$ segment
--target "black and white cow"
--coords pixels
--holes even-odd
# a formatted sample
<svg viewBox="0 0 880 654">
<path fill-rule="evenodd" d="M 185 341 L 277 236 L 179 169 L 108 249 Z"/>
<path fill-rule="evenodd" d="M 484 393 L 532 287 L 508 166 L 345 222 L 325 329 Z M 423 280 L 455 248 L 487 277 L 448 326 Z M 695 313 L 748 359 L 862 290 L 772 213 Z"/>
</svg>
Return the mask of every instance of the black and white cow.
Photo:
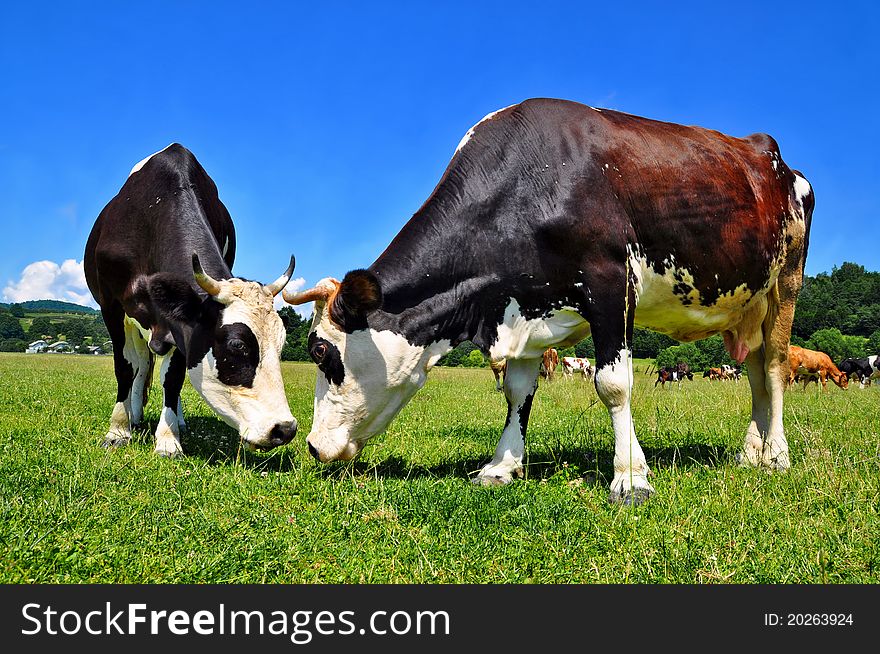
<svg viewBox="0 0 880 654">
<path fill-rule="evenodd" d="M 291 441 L 298 425 L 290 412 L 281 376 L 280 353 L 285 337 L 284 326 L 273 306 L 273 299 L 287 283 L 295 265 L 292 257 L 287 271 L 268 286 L 234 277 L 231 271 L 235 253 L 235 231 L 228 211 L 219 198 L 215 184 L 189 150 L 176 143 L 136 164 L 118 194 L 107 204 L 98 217 L 87 242 L 84 258 L 85 276 L 91 293 L 99 304 L 112 341 L 118 392 L 104 446 L 113 447 L 130 442 L 131 428 L 142 420 L 155 356 L 161 357 L 160 374 L 165 400 L 156 433 L 155 453 L 164 456 L 182 455 L 179 433 L 185 426 L 179 394 L 186 375 L 205 401 L 230 425 L 237 428 L 246 447 L 268 449 Z"/>
<path fill-rule="evenodd" d="M 680 389 L 681 383 L 684 379 L 693 380 L 693 374 L 690 370 L 689 365 L 680 361 L 679 363 L 674 366 L 665 367 L 658 370 L 658 378 L 655 382 L 655 389 L 658 383 L 665 389 L 666 382 L 675 382 Z"/>
<path fill-rule="evenodd" d="M 877 355 L 873 355 L 865 358 L 848 358 L 842 361 L 838 366 L 839 370 L 850 377 L 858 380 L 860 384 L 860 388 L 864 389 L 866 385 L 870 385 L 872 379 L 876 378 L 880 378 L 880 366 L 877 365 L 879 360 Z"/>
<path fill-rule="evenodd" d="M 592 332 L 596 350 L 595 387 L 609 412 L 615 436 L 614 472 L 610 500 L 627 504 L 642 502 L 652 493 L 645 456 L 637 440 L 630 409 L 632 382 L 631 347 L 634 323 L 688 342 L 721 332 L 729 353 L 748 363 L 753 401 L 741 461 L 783 470 L 790 465 L 782 418 L 788 344 L 795 301 L 802 281 L 813 202 L 811 185 L 783 162 L 774 139 L 762 133 L 738 139 L 710 130 L 661 122 L 562 100 L 532 99 L 488 115 L 465 135 L 434 192 L 368 270 L 351 270 L 341 282 L 325 277 L 314 289 L 284 296 L 292 304 L 315 301 L 315 314 L 309 338 L 310 353 L 319 368 L 309 449 L 320 462 L 352 458 L 390 421 L 425 382 L 429 369 L 457 343 L 469 338 L 493 359 L 506 358 L 507 419 L 493 459 L 481 469 L 475 483 L 505 484 L 522 471 L 526 430 L 542 354 L 547 348 L 571 346 Z"/>
</svg>

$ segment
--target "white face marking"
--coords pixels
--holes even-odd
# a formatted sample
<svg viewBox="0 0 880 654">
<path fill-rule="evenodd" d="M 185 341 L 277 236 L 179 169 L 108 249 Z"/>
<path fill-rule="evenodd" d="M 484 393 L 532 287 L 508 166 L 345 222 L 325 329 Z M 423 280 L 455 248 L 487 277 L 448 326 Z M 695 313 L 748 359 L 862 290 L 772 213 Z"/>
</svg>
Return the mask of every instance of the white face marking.
<svg viewBox="0 0 880 654">
<path fill-rule="evenodd" d="M 322 461 L 354 458 L 369 438 L 383 431 L 408 401 L 425 383 L 428 371 L 451 346 L 448 340 L 433 343 L 427 347 L 412 345 L 402 336 L 390 331 L 360 330 L 348 335 L 339 329 L 328 319 L 325 302 L 318 302 L 312 328 L 318 337 L 327 341 L 336 347 L 344 367 L 344 377 L 341 385 L 328 382 L 324 372 L 319 369 L 317 373 L 312 430 L 307 439 L 308 443 L 317 450 Z"/>
<path fill-rule="evenodd" d="M 285 338 L 283 323 L 274 309 L 272 296 L 258 283 L 232 279 L 222 281 L 217 299 L 226 305 L 223 312 L 222 325 L 242 323 L 251 329 L 259 345 L 260 357 L 252 387 L 231 386 L 219 381 L 216 359 L 210 349 L 199 364 L 189 371 L 190 382 L 217 414 L 240 432 L 241 437 L 247 445 L 264 447 L 270 444 L 270 433 L 277 424 L 295 423 L 286 398 L 280 366 L 280 354 Z"/>
<path fill-rule="evenodd" d="M 505 311 L 503 321 L 498 327 L 496 339 L 489 350 L 490 358 L 496 360 L 503 358 L 540 358 L 549 346 L 566 346 L 580 341 L 589 334 L 589 325 L 575 309 L 567 307 L 552 311 L 548 317 L 528 319 L 523 316 L 517 299 L 511 298 Z"/>
<path fill-rule="evenodd" d="M 152 157 L 167 149 L 173 144 L 169 144 L 169 145 L 159 151 L 152 154 L 138 162 L 131 170 L 129 174 L 129 177 L 140 170 Z"/>
<path fill-rule="evenodd" d="M 462 138 L 455 150 L 455 154 L 459 152 L 471 138 L 479 125 L 493 118 L 501 112 L 516 105 L 511 105 L 495 111 L 488 114 L 466 132 L 466 133 Z"/>
</svg>

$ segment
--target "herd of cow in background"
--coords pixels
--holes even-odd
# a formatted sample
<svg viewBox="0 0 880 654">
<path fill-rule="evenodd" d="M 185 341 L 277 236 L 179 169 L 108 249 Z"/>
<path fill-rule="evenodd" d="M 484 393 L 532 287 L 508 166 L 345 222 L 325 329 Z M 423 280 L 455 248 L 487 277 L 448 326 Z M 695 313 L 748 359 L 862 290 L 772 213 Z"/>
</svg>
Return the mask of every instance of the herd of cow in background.
<svg viewBox="0 0 880 654">
<path fill-rule="evenodd" d="M 811 381 L 826 387 L 829 379 L 843 389 L 847 389 L 850 380 L 857 381 L 861 389 L 871 385 L 871 379 L 880 378 L 880 356 L 874 355 L 862 358 L 846 358 L 837 366 L 826 353 L 793 345 L 789 346 L 789 365 L 790 371 L 788 386 L 803 382 L 804 391 Z M 543 353 L 540 371 L 540 377 L 552 382 L 557 369 L 561 363 L 563 378 L 572 378 L 579 374 L 584 381 L 593 379 L 595 370 L 587 357 L 559 357 L 556 348 L 549 348 Z M 657 376 L 654 387 L 666 388 L 666 382 L 680 384 L 686 379 L 693 381 L 694 375 L 687 363 L 681 361 L 675 365 L 662 367 L 656 370 Z M 744 373 L 741 365 L 734 366 L 723 364 L 716 367 L 709 367 L 703 373 L 703 378 L 713 381 L 732 380 L 738 383 Z M 490 361 L 490 366 L 495 378 L 496 390 L 503 391 L 503 379 L 506 369 L 506 360 Z"/>
</svg>

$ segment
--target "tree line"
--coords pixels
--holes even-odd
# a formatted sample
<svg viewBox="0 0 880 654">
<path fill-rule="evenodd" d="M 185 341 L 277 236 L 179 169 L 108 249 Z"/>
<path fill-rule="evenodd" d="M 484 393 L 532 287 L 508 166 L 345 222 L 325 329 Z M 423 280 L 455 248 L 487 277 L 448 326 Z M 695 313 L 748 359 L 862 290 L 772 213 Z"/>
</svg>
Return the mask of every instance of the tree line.
<svg viewBox="0 0 880 654">
<path fill-rule="evenodd" d="M 0 307 L 0 351 L 11 352 L 24 352 L 29 343 L 40 340 L 53 341 L 65 340 L 75 351 L 87 345 L 101 345 L 109 340 L 109 334 L 100 314 L 79 314 L 74 317 L 52 318 L 45 316 L 34 317 L 26 331 L 21 320 L 26 316 L 15 309 L 15 304 L 8 307 Z"/>
<path fill-rule="evenodd" d="M 837 363 L 846 358 L 880 354 L 880 273 L 866 271 L 864 266 L 845 261 L 840 267 L 834 267 L 831 272 L 806 277 L 797 302 L 792 332 L 792 343 L 825 352 Z M 694 371 L 703 371 L 710 367 L 735 363 L 728 355 L 720 335 L 689 343 L 681 343 L 663 334 L 636 328 L 633 335 L 632 350 L 634 358 L 654 359 L 657 367 L 673 365 L 681 361 L 686 362 Z M 304 319 L 289 306 L 279 311 L 287 331 L 287 338 L 281 360 L 309 361 L 307 340 L 311 319 Z M 440 366 L 482 367 L 489 364 L 473 342 L 465 340 L 438 361 Z M 596 357 L 591 335 L 570 348 L 558 348 L 560 356 Z"/>
<path fill-rule="evenodd" d="M 845 262 L 830 272 L 806 277 L 797 302 L 791 338 L 793 344 L 825 352 L 837 363 L 846 358 L 880 354 L 880 272 L 871 272 L 856 263 Z M 0 351 L 23 351 L 29 342 L 48 337 L 54 339 L 62 337 L 75 348 L 88 343 L 100 344 L 110 339 L 100 313 L 66 318 L 61 320 L 40 316 L 34 318 L 26 332 L 19 321 L 25 317 L 24 306 L 12 304 L 0 307 Z M 665 335 L 637 328 L 634 332 L 632 350 L 634 358 L 654 359 L 657 368 L 685 361 L 695 372 L 723 364 L 733 364 L 725 349 L 720 335 L 690 343 L 680 343 Z M 311 318 L 304 318 L 291 307 L 284 307 L 279 312 L 287 333 L 281 360 L 290 361 L 309 361 L 308 340 Z M 473 343 L 466 340 L 441 358 L 437 365 L 448 366 L 481 367 L 487 365 L 487 360 Z M 576 356 L 594 359 L 596 353 L 591 336 L 571 347 L 558 349 L 560 356 Z"/>
</svg>

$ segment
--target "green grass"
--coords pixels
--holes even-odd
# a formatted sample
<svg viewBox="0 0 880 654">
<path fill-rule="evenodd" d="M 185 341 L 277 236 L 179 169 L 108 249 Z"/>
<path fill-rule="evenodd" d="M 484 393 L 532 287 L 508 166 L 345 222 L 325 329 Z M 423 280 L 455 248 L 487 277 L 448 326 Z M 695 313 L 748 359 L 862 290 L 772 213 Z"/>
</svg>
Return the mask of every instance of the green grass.
<svg viewBox="0 0 880 654">
<path fill-rule="evenodd" d="M 656 495 L 642 507 L 626 509 L 607 504 L 613 446 L 610 421 L 591 384 L 573 380 L 542 383 L 533 406 L 527 449 L 527 480 L 490 490 L 473 486 L 468 477 L 492 456 L 506 410 L 489 369 L 434 369 L 427 384 L 357 462 L 319 466 L 307 453 L 304 440 L 310 426 L 315 371 L 311 364 L 284 364 L 287 394 L 301 430 L 293 444 L 266 454 L 242 452 L 233 431 L 221 424 L 187 383 L 183 396 L 190 430 L 182 439 L 187 458 L 170 461 L 153 456 L 151 430 L 158 419 L 161 391 L 155 386 L 146 412 L 150 428 L 136 433 L 132 445 L 112 452 L 100 448 L 115 394 L 111 357 L 0 354 L 0 583 L 305 583 L 877 583 L 880 573 L 880 387 L 786 392 L 786 424 L 794 467 L 783 475 L 736 467 L 732 456 L 740 448 L 750 409 L 748 382 L 711 382 L 698 376 L 678 388 L 654 389 L 644 361 L 635 374 L 634 419 L 651 468 Z"/>
</svg>

